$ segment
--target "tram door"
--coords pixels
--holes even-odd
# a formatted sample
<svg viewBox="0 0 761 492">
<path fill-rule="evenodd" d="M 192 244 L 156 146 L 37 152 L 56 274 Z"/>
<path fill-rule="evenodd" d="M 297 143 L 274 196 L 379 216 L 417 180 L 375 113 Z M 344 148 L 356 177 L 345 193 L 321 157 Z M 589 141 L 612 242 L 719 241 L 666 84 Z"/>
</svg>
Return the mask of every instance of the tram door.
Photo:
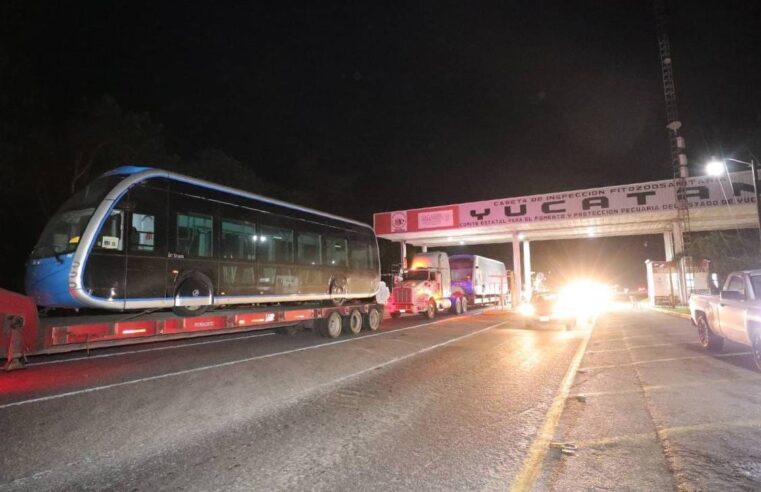
<svg viewBox="0 0 761 492">
<path fill-rule="evenodd" d="M 150 180 L 137 185 L 130 190 L 127 201 L 126 232 L 127 241 L 126 250 L 126 266 L 127 274 L 126 285 L 127 297 L 132 300 L 165 298 L 166 292 L 167 246 L 167 203 L 168 199 L 165 182 L 157 180 Z"/>
<path fill-rule="evenodd" d="M 170 192 L 169 197 L 169 240 L 167 257 L 167 295 L 174 297 L 176 288 L 180 280 L 189 275 L 210 282 L 216 296 L 219 292 L 219 285 L 217 281 L 217 273 L 218 263 L 215 258 L 218 247 L 215 240 L 215 228 L 219 227 L 216 218 L 217 207 L 215 202 L 196 197 Z"/>
</svg>

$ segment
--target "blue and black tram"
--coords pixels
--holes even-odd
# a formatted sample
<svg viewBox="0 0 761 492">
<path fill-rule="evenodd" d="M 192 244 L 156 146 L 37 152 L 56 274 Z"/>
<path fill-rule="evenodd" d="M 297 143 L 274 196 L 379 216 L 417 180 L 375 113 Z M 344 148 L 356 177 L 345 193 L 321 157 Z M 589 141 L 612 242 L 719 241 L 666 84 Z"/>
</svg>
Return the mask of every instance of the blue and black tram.
<svg viewBox="0 0 761 492">
<path fill-rule="evenodd" d="M 370 225 L 159 169 L 129 166 L 108 172 L 71 197 L 47 224 L 28 261 L 25 290 L 42 307 L 135 310 L 171 308 L 180 316 L 198 315 L 214 305 L 320 302 L 340 303 L 350 299 L 371 300 L 379 290 L 380 272 L 377 240 Z"/>
</svg>

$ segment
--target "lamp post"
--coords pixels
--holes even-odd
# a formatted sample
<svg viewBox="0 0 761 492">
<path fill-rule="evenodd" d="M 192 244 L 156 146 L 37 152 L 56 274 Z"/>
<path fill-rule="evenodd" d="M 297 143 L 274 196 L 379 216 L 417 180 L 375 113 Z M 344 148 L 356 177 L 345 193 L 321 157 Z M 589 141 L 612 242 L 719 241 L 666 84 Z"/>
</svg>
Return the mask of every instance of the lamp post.
<svg viewBox="0 0 761 492">
<path fill-rule="evenodd" d="M 756 205 L 756 213 L 759 224 L 759 239 L 761 242 L 761 204 L 759 201 L 756 163 L 752 160 L 748 162 L 739 160 L 732 158 L 725 158 L 721 160 L 714 157 L 711 161 L 707 163 L 705 169 L 708 175 L 717 176 L 724 174 L 728 174 L 728 170 L 726 165 L 726 161 L 729 161 L 741 164 L 749 167 L 751 171 L 754 193 L 754 197 Z"/>
</svg>

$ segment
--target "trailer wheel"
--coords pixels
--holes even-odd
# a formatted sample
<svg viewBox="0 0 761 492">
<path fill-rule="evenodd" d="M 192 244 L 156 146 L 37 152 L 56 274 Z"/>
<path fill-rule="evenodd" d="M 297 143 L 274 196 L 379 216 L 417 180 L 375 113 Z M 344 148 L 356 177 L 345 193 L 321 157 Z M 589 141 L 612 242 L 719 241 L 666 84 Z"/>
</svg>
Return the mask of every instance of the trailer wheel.
<svg viewBox="0 0 761 492">
<path fill-rule="evenodd" d="M 343 320 L 341 316 L 337 311 L 333 311 L 327 318 L 323 320 L 321 328 L 321 334 L 326 337 L 332 338 L 334 339 L 339 337 L 342 330 Z"/>
<path fill-rule="evenodd" d="M 349 334 L 354 335 L 358 335 L 362 329 L 363 321 L 361 312 L 357 309 L 353 309 L 348 317 L 346 317 L 344 321 L 344 325 L 345 331 Z"/>
<path fill-rule="evenodd" d="M 364 326 L 371 331 L 377 331 L 381 324 L 382 316 L 380 312 L 377 308 L 370 308 L 369 312 L 364 316 Z"/>
<path fill-rule="evenodd" d="M 699 342 L 705 349 L 711 352 L 718 352 L 723 348 L 724 338 L 715 334 L 710 328 L 705 314 L 701 313 L 697 317 L 697 326 Z"/>
<path fill-rule="evenodd" d="M 452 298 L 452 303 L 449 312 L 453 314 L 461 314 L 462 310 L 461 297 L 457 296 Z"/>
<path fill-rule="evenodd" d="M 467 298 L 463 297 L 461 299 L 461 313 L 466 313 L 468 309 L 468 302 Z"/>
<path fill-rule="evenodd" d="M 192 272 L 179 282 L 175 290 L 175 303 L 173 310 L 178 316 L 185 317 L 199 316 L 203 314 L 210 308 L 212 303 L 213 289 L 210 279 L 205 275 L 199 272 Z M 209 303 L 205 305 L 193 306 L 185 306 L 177 305 L 177 300 L 181 298 L 208 298 Z"/>
<path fill-rule="evenodd" d="M 436 306 L 435 301 L 431 300 L 428 304 L 426 310 L 423 314 L 425 318 L 430 320 L 435 318 L 436 310 Z"/>
</svg>

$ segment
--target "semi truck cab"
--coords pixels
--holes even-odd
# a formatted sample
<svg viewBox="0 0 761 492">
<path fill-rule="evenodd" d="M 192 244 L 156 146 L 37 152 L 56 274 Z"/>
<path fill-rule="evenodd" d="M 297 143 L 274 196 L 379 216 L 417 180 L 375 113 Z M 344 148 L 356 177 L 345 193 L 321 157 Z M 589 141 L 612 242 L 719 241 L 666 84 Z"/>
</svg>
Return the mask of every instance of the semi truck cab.
<svg viewBox="0 0 761 492">
<path fill-rule="evenodd" d="M 451 274 L 448 256 L 445 252 L 428 252 L 416 254 L 413 258 L 409 269 L 403 273 L 401 282 L 394 286 L 390 301 L 387 307 L 392 317 L 398 317 L 405 313 L 420 313 L 430 319 L 434 318 L 437 312 L 448 310 L 458 314 L 467 310 L 467 299 L 461 294 L 452 295 Z"/>
</svg>

